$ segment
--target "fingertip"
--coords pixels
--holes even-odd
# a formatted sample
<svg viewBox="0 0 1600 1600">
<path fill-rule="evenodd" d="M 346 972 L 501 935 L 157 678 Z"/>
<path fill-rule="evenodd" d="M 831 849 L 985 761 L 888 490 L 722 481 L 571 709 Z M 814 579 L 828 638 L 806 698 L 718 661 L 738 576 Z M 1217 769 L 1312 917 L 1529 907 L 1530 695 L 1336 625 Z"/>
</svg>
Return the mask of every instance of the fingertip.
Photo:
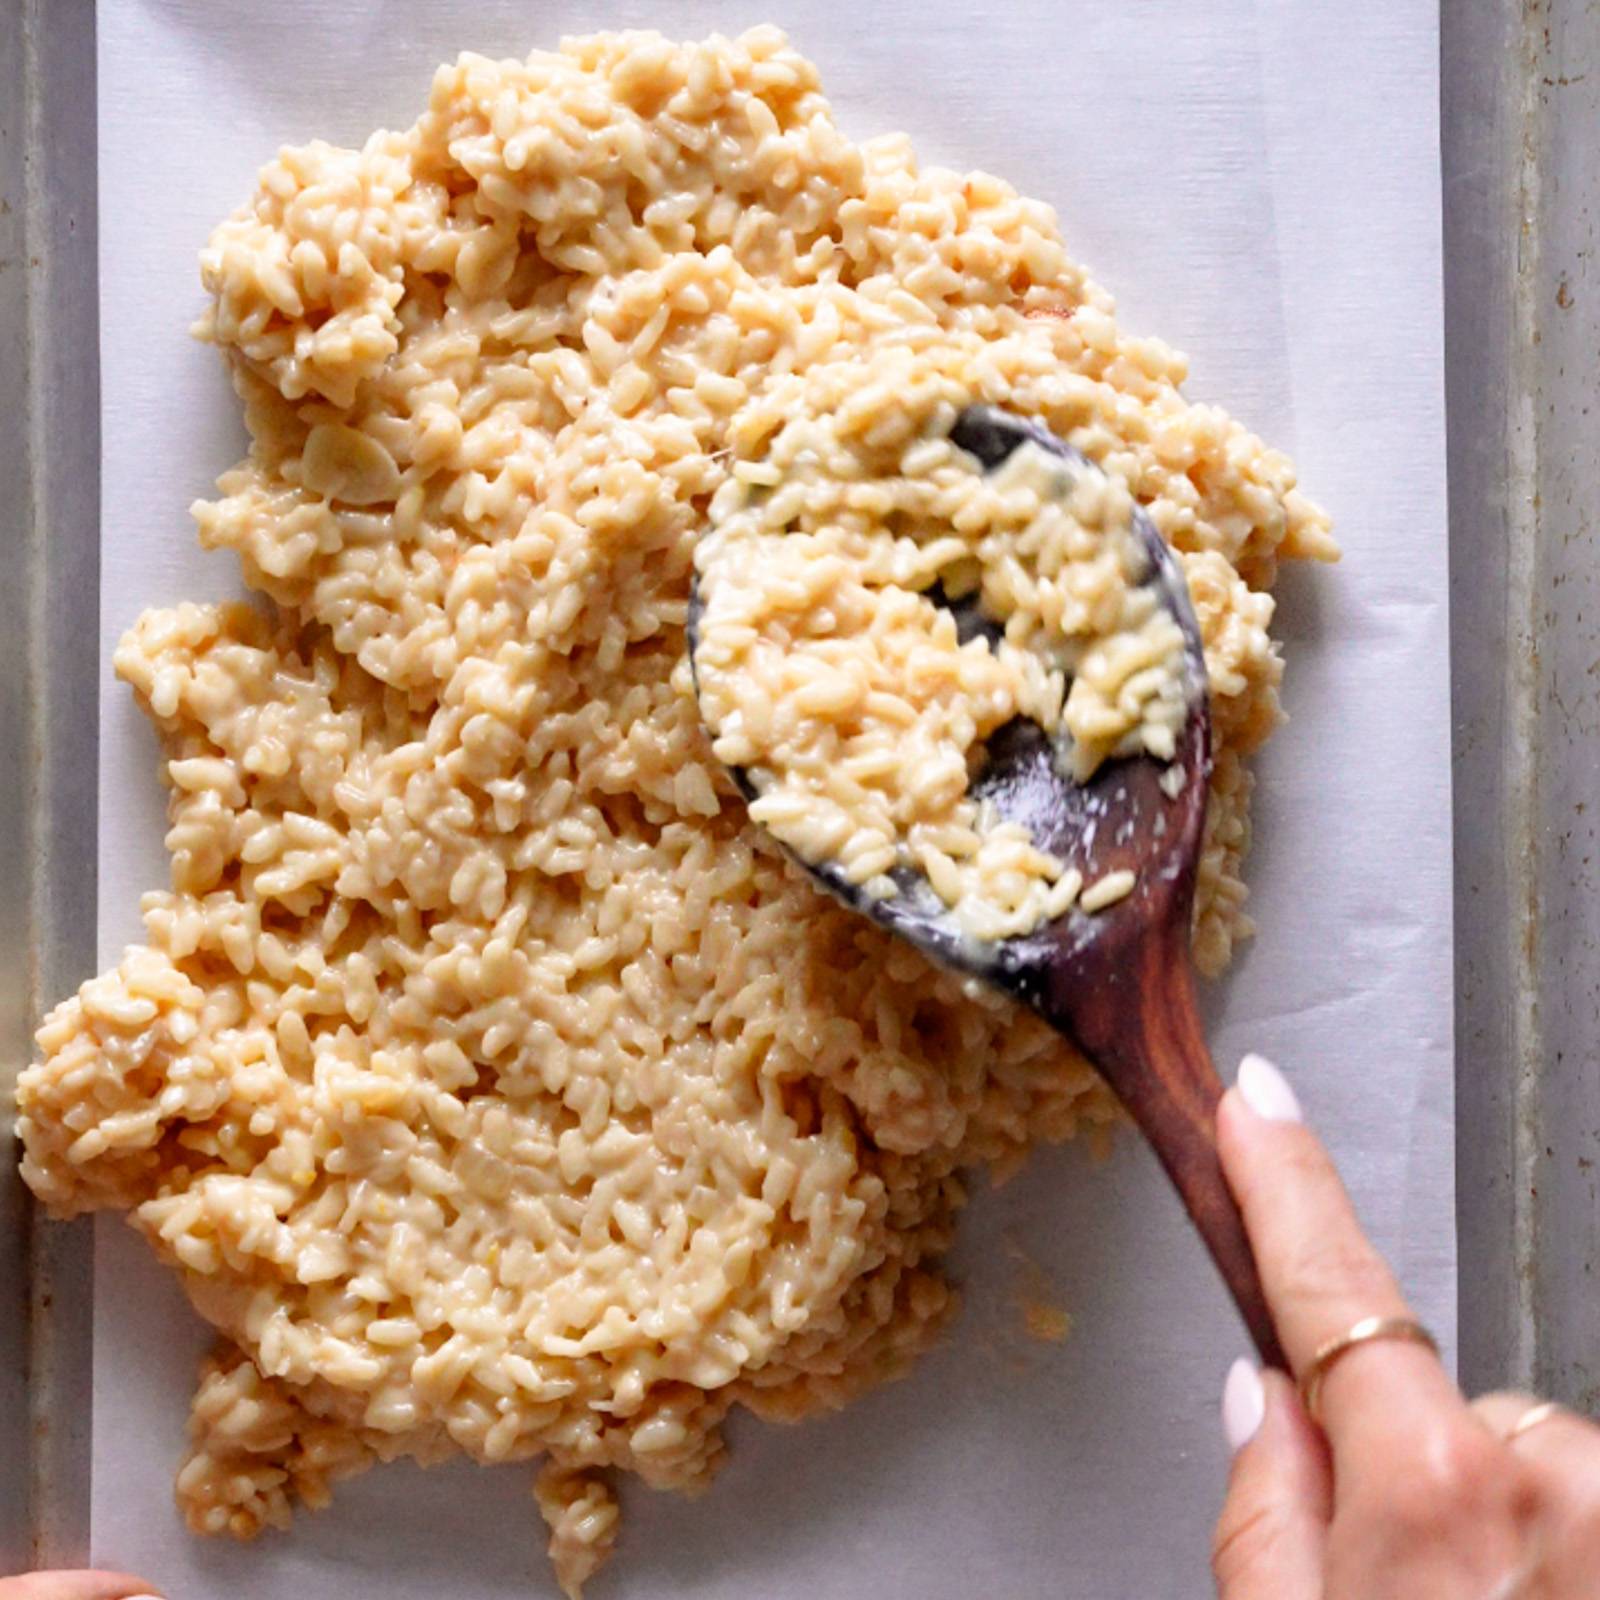
<svg viewBox="0 0 1600 1600">
<path fill-rule="evenodd" d="M 1325 1447 L 1303 1418 L 1292 1382 L 1278 1372 L 1260 1370 L 1253 1361 L 1241 1360 L 1230 1369 L 1224 1389 L 1224 1430 L 1230 1442 L 1242 1437 L 1230 1465 L 1227 1491 L 1213 1541 L 1212 1564 L 1220 1600 L 1283 1600 L 1287 1596 L 1321 1592 L 1323 1544 L 1331 1511 L 1331 1479 Z"/>
<path fill-rule="evenodd" d="M 1251 1109 L 1236 1084 L 1226 1089 L 1218 1105 L 1216 1116 L 1216 1132 L 1219 1157 L 1231 1184 L 1237 1189 L 1259 1165 L 1275 1135 L 1286 1125 L 1268 1122 Z"/>
<path fill-rule="evenodd" d="M 1250 1190 L 1277 1185 L 1303 1171 L 1308 1163 L 1318 1171 L 1331 1165 L 1319 1138 L 1306 1121 L 1298 1096 L 1280 1071 L 1261 1056 L 1245 1055 L 1234 1084 L 1225 1090 L 1218 1104 L 1215 1127 L 1219 1155 L 1227 1178 L 1243 1205 Z"/>
<path fill-rule="evenodd" d="M 85 1589 L 81 1600 L 101 1600 L 102 1595 L 109 1600 L 166 1600 L 162 1591 L 140 1576 L 113 1571 L 100 1571 L 88 1575 L 105 1587 L 90 1587 Z"/>
<path fill-rule="evenodd" d="M 1240 1357 L 1231 1364 L 1224 1382 L 1221 1405 L 1222 1430 L 1231 1452 L 1236 1455 L 1261 1435 L 1270 1421 L 1272 1432 L 1287 1432 L 1292 1438 L 1321 1441 L 1321 1433 L 1306 1415 L 1296 1384 L 1288 1374 L 1263 1367 L 1251 1357 Z"/>
<path fill-rule="evenodd" d="M 168 1600 L 162 1591 L 140 1576 L 110 1571 L 91 1574 L 103 1587 L 91 1587 L 84 1590 L 80 1600 L 133 1600 Z"/>
<path fill-rule="evenodd" d="M 159 1589 L 140 1577 L 104 1569 L 57 1569 L 24 1574 L 10 1581 L 0 1576 L 0 1600 L 11 1600 L 13 1583 L 19 1586 L 14 1600 L 166 1600 Z"/>
<path fill-rule="evenodd" d="M 1266 1396 L 1261 1368 L 1251 1358 L 1241 1357 L 1232 1364 L 1225 1380 L 1221 1404 L 1221 1419 L 1224 1435 L 1231 1453 L 1236 1455 L 1256 1436 L 1264 1419 L 1266 1407 Z"/>
<path fill-rule="evenodd" d="M 1263 1056 L 1249 1052 L 1242 1059 L 1237 1073 L 1235 1087 L 1244 1106 L 1255 1115 L 1268 1122 L 1304 1123 L 1305 1119 L 1302 1106 L 1293 1088 L 1280 1070 Z"/>
</svg>

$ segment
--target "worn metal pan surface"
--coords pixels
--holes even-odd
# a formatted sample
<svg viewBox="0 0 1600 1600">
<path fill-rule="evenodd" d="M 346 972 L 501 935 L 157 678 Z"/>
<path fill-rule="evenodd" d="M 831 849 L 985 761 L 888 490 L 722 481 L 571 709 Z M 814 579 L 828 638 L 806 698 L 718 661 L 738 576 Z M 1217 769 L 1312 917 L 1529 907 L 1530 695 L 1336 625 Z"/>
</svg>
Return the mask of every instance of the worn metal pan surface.
<svg viewBox="0 0 1600 1600">
<path fill-rule="evenodd" d="M 1516 1383 L 1595 1411 L 1600 1394 L 1600 830 L 1600 527 L 1589 511 L 1600 476 L 1600 268 L 1600 173 L 1588 146 L 1600 112 L 1600 16 L 1535 0 L 1446 1 L 1443 8 L 1443 132 L 1456 790 L 1457 1089 L 1462 1372 L 1469 1389 Z M 8 1093 L 43 1002 L 74 986 L 94 965 L 98 486 L 93 0 L 0 0 L 0 546 L 6 562 L 0 602 L 0 1158 L 0 1571 L 81 1560 L 88 1549 L 89 1231 L 40 1227 L 15 1177 Z"/>
</svg>

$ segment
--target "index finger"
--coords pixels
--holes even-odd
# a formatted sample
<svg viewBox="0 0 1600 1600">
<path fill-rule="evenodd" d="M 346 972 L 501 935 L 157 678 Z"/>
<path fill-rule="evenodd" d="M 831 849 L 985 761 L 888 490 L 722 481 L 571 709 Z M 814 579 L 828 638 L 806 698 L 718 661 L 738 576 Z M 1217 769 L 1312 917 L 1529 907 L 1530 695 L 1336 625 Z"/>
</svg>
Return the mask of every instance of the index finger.
<svg viewBox="0 0 1600 1600">
<path fill-rule="evenodd" d="M 1237 1085 L 1226 1092 L 1218 1110 L 1218 1145 L 1224 1169 L 1239 1205 L 1283 1346 L 1296 1375 L 1304 1380 L 1320 1350 L 1368 1317 L 1411 1317 L 1408 1305 L 1392 1273 L 1360 1225 L 1347 1192 L 1326 1150 L 1300 1119 L 1296 1100 L 1277 1071 L 1259 1058 L 1246 1057 Z M 1461 1396 L 1436 1356 L 1422 1345 L 1386 1340 L 1354 1346 L 1329 1368 L 1320 1394 L 1322 1421 L 1336 1452 L 1355 1433 L 1414 1434 L 1422 1421 L 1462 1407 Z"/>
</svg>

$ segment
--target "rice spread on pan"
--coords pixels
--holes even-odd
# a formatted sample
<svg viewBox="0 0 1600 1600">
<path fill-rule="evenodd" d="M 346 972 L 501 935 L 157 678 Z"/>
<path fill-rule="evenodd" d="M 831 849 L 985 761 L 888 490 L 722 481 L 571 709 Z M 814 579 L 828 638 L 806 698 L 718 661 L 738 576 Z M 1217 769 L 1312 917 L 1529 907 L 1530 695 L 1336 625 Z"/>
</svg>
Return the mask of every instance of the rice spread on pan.
<svg viewBox="0 0 1600 1600">
<path fill-rule="evenodd" d="M 1126 869 L 1090 883 L 969 792 L 989 735 L 1021 716 L 1051 733 L 1064 772 L 1086 780 L 1108 756 L 1143 754 L 1170 761 L 1188 712 L 1182 629 L 1164 602 L 1132 520 L 1133 500 L 1123 480 L 1067 461 L 1029 440 L 991 471 L 952 440 L 952 426 L 978 398 L 1002 392 L 1011 406 L 1037 412 L 1038 344 L 1024 331 L 994 338 L 923 323 L 883 343 L 772 381 L 741 413 L 731 435 L 732 475 L 712 499 L 709 530 L 696 545 L 699 611 L 692 623 L 696 689 L 718 759 L 741 771 L 756 792 L 749 813 L 806 862 L 830 862 L 870 900 L 896 896 L 896 868 L 922 875 L 967 937 L 985 940 L 1026 933 L 1077 905 L 1089 912 L 1114 902 L 1134 884 Z M 963 602 L 999 636 L 961 638 L 952 603 Z"/>
<path fill-rule="evenodd" d="M 228 354 L 253 444 L 196 515 L 205 545 L 234 549 L 265 610 L 186 604 L 142 617 L 115 658 L 165 740 L 172 886 L 145 899 L 146 942 L 48 1016 L 19 1091 L 25 1179 L 56 1214 L 124 1209 L 222 1336 L 200 1379 L 177 1495 L 194 1529 L 249 1536 L 379 1458 L 545 1459 L 536 1484 L 561 1582 L 574 1594 L 616 1537 L 616 1474 L 693 1491 L 717 1468 L 729 1408 L 792 1420 L 900 1374 L 938 1335 L 953 1305 L 940 1269 L 970 1163 L 1009 1169 L 1029 1147 L 1112 1119 L 1107 1091 L 1038 1019 L 949 975 L 818 894 L 751 820 L 710 750 L 684 656 L 693 544 L 785 385 L 840 363 L 959 351 L 986 398 L 1035 415 L 1118 478 L 1180 552 L 1205 639 L 1219 750 L 1194 936 L 1201 967 L 1217 971 L 1241 932 L 1250 752 L 1279 720 L 1269 589 L 1279 558 L 1331 555 L 1324 516 L 1295 491 L 1291 464 L 1217 410 L 1181 398 L 1182 358 L 1117 328 L 1109 298 L 1066 256 L 1051 209 L 986 176 L 920 170 L 902 135 L 855 145 L 836 128 L 813 67 L 771 29 L 685 46 L 650 35 L 595 35 L 515 63 L 466 56 L 438 73 L 422 119 L 355 149 L 285 149 L 203 252 L 207 337 Z"/>
</svg>

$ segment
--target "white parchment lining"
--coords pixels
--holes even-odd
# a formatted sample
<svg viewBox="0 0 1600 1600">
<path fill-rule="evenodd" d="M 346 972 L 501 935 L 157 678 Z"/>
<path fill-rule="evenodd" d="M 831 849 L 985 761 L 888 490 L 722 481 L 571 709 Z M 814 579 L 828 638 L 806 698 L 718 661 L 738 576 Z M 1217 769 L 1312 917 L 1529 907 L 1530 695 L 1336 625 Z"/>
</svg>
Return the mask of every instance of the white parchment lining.
<svg viewBox="0 0 1600 1600">
<path fill-rule="evenodd" d="M 907 0 L 662 0 L 580 5 L 567 0 L 99 0 L 103 445 L 100 949 L 108 963 L 138 934 L 137 895 L 165 878 L 155 743 L 108 663 L 116 639 L 143 606 L 234 592 L 234 559 L 200 553 L 185 509 L 243 449 L 237 409 L 216 355 L 185 336 L 201 304 L 195 251 L 282 142 L 345 141 L 416 118 L 434 65 L 464 48 L 513 55 L 593 27 L 650 26 L 684 37 L 776 20 L 820 65 L 843 127 L 857 137 L 905 127 L 926 162 L 991 169 L 1057 207 L 1069 246 L 1117 294 L 1124 320 L 1191 353 L 1190 394 L 1218 401 L 1297 458 L 1305 488 L 1333 511 L 1346 564 L 1288 574 L 1281 593 L 1292 722 L 1261 760 L 1252 904 L 1262 935 L 1213 999 L 1218 1061 L 1261 1049 L 1285 1064 L 1421 1313 L 1448 1341 L 1454 1322 L 1450 821 L 1437 49 L 1434 0 L 1206 0 L 1012 0 L 1002 8 Z M 1005 1191 L 977 1195 L 953 1269 L 970 1290 L 964 1319 L 909 1381 L 800 1429 L 736 1425 L 733 1460 L 701 1501 L 630 1492 L 623 1541 L 593 1600 L 971 1600 L 1186 1600 L 1207 1590 L 1203 1553 L 1224 1467 L 1215 1411 L 1222 1373 L 1244 1339 L 1151 1160 L 1130 1137 L 1104 1167 L 1074 1148 L 1043 1154 Z M 332 1509 L 244 1548 L 184 1534 L 170 1492 L 203 1333 L 176 1288 L 120 1220 L 102 1218 L 97 1236 L 93 1529 L 95 1558 L 143 1573 L 177 1600 L 425 1600 L 554 1594 L 526 1468 L 381 1468 L 342 1488 Z M 1055 1346 L 1026 1335 L 1019 1300 L 1042 1293 L 1072 1308 L 1074 1337 Z"/>
</svg>

